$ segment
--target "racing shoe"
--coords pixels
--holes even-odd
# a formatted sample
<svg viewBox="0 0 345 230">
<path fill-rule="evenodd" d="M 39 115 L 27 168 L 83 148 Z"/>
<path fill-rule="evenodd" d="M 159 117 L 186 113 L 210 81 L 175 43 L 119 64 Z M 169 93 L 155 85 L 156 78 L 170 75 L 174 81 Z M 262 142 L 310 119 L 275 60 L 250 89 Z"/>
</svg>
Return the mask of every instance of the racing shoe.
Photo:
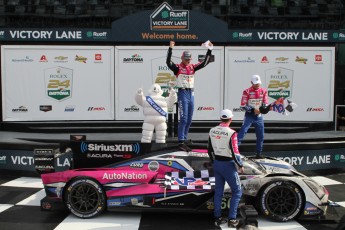
<svg viewBox="0 0 345 230">
<path fill-rule="evenodd" d="M 256 155 L 256 159 L 263 159 L 265 158 L 261 156 L 261 153 L 257 153 Z"/>
<path fill-rule="evenodd" d="M 217 218 L 215 220 L 215 226 L 219 226 L 223 224 L 227 223 L 227 220 L 221 217 Z"/>
<path fill-rule="evenodd" d="M 239 222 L 237 219 L 229 219 L 228 222 L 228 227 L 231 228 L 236 228 L 238 226 Z"/>
<path fill-rule="evenodd" d="M 188 147 L 185 143 L 180 143 L 178 146 L 179 150 L 183 151 L 190 152 L 192 149 Z"/>
<path fill-rule="evenodd" d="M 192 139 L 188 139 L 184 142 L 189 145 L 192 144 L 193 144 L 193 143 Z"/>
</svg>

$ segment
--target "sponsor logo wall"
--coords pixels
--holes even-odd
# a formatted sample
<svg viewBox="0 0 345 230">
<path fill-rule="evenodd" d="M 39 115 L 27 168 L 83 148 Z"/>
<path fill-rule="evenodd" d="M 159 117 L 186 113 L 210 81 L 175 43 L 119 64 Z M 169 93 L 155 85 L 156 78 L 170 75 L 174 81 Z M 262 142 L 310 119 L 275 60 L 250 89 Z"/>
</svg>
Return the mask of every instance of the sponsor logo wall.
<svg viewBox="0 0 345 230">
<path fill-rule="evenodd" d="M 143 116 L 142 109 L 136 105 L 134 97 L 138 88 L 143 88 L 145 96 L 148 95 L 148 91 L 153 83 L 157 83 L 161 86 L 164 93 L 163 95 L 167 95 L 169 90 L 169 83 L 175 81 L 176 77 L 166 64 L 166 60 L 168 45 L 159 47 L 155 46 L 150 47 L 146 46 L 131 47 L 127 46 L 115 46 L 115 90 L 116 120 L 142 120 Z M 214 56 L 214 61 L 210 63 L 204 68 L 196 72 L 195 76 L 195 92 L 194 90 L 195 101 L 194 120 L 218 120 L 219 112 L 222 108 L 223 102 L 223 78 L 224 80 L 223 65 L 224 61 L 223 57 L 224 47 L 214 47 L 212 53 Z M 180 63 L 183 50 L 190 50 L 192 54 L 192 63 L 197 63 L 203 59 L 208 50 L 200 46 L 176 46 L 173 50 L 172 62 L 176 63 Z"/>
<path fill-rule="evenodd" d="M 15 46 L 5 45 L 1 47 L 2 63 L 2 77 L 3 121 L 29 121 L 52 120 L 105 120 L 114 119 L 114 47 L 108 46 Z"/>
<path fill-rule="evenodd" d="M 334 83 L 335 53 L 334 47 L 226 47 L 225 52 L 225 84 L 224 107 L 232 109 L 235 113 L 234 120 L 242 120 L 244 111 L 239 108 L 243 90 L 251 86 L 250 77 L 255 74 L 261 75 L 262 84 L 268 91 L 269 104 L 281 97 L 289 99 L 298 105 L 296 109 L 288 116 L 284 116 L 278 113 L 271 112 L 265 115 L 265 120 L 307 121 L 333 121 Z"/>
<path fill-rule="evenodd" d="M 93 47 L 49 46 L 44 48 L 40 46 L 2 46 L 2 53 L 2 75 L 3 121 L 73 120 L 143 120 L 142 109 L 135 103 L 134 96 L 138 88 L 143 88 L 146 96 L 152 83 L 157 83 L 161 85 L 164 95 L 168 95 L 169 83 L 175 80 L 174 74 L 166 65 L 166 55 L 168 46 L 146 46 L 130 47 L 126 46 L 106 47 Z M 234 120 L 242 120 L 244 111 L 239 108 L 242 91 L 250 86 L 250 75 L 259 74 L 263 82 L 262 86 L 268 89 L 269 103 L 281 97 L 289 99 L 299 105 L 288 117 L 272 112 L 265 115 L 265 120 L 308 121 L 333 121 L 335 48 L 329 47 L 224 47 L 215 46 L 213 53 L 214 61 L 204 68 L 196 72 L 195 87 L 195 103 L 194 120 L 218 120 L 218 112 L 224 107 L 232 109 L 235 113 Z M 180 55 L 185 50 L 191 50 L 193 58 L 193 63 L 201 62 L 207 50 L 200 46 L 177 46 L 173 51 L 173 61 L 179 64 L 181 60 Z"/>
</svg>

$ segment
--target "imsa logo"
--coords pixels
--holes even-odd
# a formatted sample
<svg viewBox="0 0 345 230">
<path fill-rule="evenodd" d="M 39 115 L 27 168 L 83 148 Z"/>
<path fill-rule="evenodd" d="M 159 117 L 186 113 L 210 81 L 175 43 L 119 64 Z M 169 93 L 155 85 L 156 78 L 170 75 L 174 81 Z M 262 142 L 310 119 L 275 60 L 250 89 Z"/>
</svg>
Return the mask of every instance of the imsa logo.
<svg viewBox="0 0 345 230">
<path fill-rule="evenodd" d="M 324 112 L 324 109 L 322 108 L 307 108 L 306 112 Z"/>
<path fill-rule="evenodd" d="M 198 109 L 196 110 L 201 111 L 212 111 L 216 109 L 213 107 L 198 107 Z"/>
</svg>

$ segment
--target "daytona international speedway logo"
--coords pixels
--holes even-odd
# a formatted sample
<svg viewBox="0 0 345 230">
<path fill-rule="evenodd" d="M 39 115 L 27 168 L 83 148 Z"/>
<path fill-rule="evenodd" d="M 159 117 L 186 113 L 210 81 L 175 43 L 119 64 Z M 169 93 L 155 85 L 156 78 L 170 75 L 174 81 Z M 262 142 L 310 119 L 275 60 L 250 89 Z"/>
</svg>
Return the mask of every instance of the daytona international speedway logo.
<svg viewBox="0 0 345 230">
<path fill-rule="evenodd" d="M 46 91 L 46 95 L 50 98 L 54 100 L 59 101 L 65 100 L 71 98 L 72 94 L 73 72 L 73 70 L 71 69 L 60 67 L 56 67 L 52 68 L 49 68 L 44 70 L 44 74 Z"/>
<path fill-rule="evenodd" d="M 265 71 L 266 86 L 268 91 L 268 96 L 273 99 L 276 100 L 283 97 L 284 98 L 290 98 L 292 97 L 293 75 L 293 70 L 288 69 L 279 67 L 277 68 L 270 69 Z"/>
</svg>

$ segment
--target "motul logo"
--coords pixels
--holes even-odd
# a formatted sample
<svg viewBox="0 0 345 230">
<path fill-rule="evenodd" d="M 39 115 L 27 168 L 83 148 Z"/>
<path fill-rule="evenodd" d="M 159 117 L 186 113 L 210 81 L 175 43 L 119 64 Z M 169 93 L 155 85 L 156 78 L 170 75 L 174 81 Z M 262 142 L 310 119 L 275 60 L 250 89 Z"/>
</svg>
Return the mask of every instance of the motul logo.
<svg viewBox="0 0 345 230">
<path fill-rule="evenodd" d="M 201 111 L 199 110 L 206 111 L 204 110 L 210 111 L 211 110 L 215 110 L 214 107 L 198 107 L 197 111 L 198 110 Z"/>
<path fill-rule="evenodd" d="M 322 108 L 307 108 L 307 110 L 305 111 L 310 112 L 322 112 L 325 110 Z"/>
</svg>

